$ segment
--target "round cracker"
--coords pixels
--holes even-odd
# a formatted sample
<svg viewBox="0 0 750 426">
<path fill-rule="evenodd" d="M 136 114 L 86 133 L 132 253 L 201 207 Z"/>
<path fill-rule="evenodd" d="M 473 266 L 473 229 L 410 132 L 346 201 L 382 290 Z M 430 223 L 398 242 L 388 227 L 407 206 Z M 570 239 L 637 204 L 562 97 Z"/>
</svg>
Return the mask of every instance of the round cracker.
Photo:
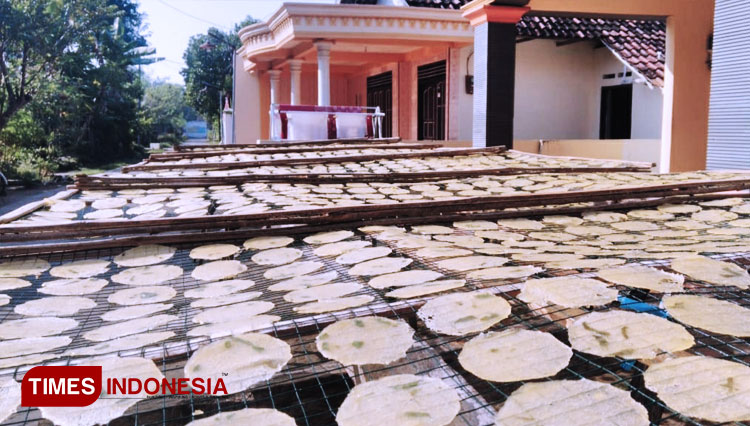
<svg viewBox="0 0 750 426">
<path fill-rule="evenodd" d="M 7 295 L 3 294 L 0 294 L 0 306 L 4 306 L 9 304 L 11 299 L 11 297 Z"/>
<path fill-rule="evenodd" d="M 750 287 L 750 275 L 746 270 L 735 264 L 716 260 L 702 256 L 683 256 L 673 260 L 670 267 L 676 271 L 689 276 L 694 279 L 721 286 L 735 286 L 742 289 L 746 289 Z"/>
<path fill-rule="evenodd" d="M 360 284 L 354 283 L 333 283 L 292 291 L 283 296 L 285 301 L 292 303 L 303 303 L 339 297 L 354 293 L 364 288 Z"/>
<path fill-rule="evenodd" d="M 549 216 L 545 216 L 542 218 L 542 222 L 551 224 L 555 225 L 566 226 L 572 226 L 579 225 L 583 223 L 583 219 L 577 217 L 561 215 L 551 215 Z"/>
<path fill-rule="evenodd" d="M 117 291 L 109 295 L 107 299 L 109 303 L 128 306 L 144 304 L 157 303 L 169 300 L 175 297 L 177 293 L 174 288 L 167 286 L 141 286 Z"/>
<path fill-rule="evenodd" d="M 50 200 L 51 204 L 49 210 L 53 212 L 76 212 L 82 209 L 86 206 L 85 202 L 81 200 Z"/>
<path fill-rule="evenodd" d="M 170 338 L 175 336 L 174 332 L 168 331 L 163 332 L 149 332 L 131 335 L 117 338 L 89 346 L 72 349 L 66 352 L 66 355 L 76 356 L 91 355 L 98 355 L 110 353 L 115 353 L 126 350 L 146 347 Z"/>
<path fill-rule="evenodd" d="M 145 286 L 165 283 L 165 282 L 182 277 L 183 271 L 179 266 L 171 265 L 150 265 L 148 266 L 143 266 L 126 269 L 112 276 L 111 280 L 116 283 L 134 286 Z"/>
<path fill-rule="evenodd" d="M 217 380 L 222 378 L 229 393 L 237 393 L 242 391 L 271 378 L 274 374 L 282 369 L 292 357 L 290 346 L 283 341 L 267 335 L 258 333 L 249 333 L 241 335 L 229 337 L 202 347 L 192 354 L 185 366 L 184 371 L 185 377 Z M 222 360 L 218 364 L 215 360 Z"/>
<path fill-rule="evenodd" d="M 90 309 L 96 306 L 97 303 L 93 300 L 88 298 L 77 296 L 57 296 L 53 297 L 45 297 L 28 301 L 15 307 L 14 312 L 27 316 L 71 316 L 82 310 Z"/>
<path fill-rule="evenodd" d="M 458 229 L 478 231 L 489 230 L 494 230 L 498 229 L 498 224 L 488 221 L 462 221 L 460 222 L 454 222 L 453 226 Z"/>
<path fill-rule="evenodd" d="M 524 287 L 518 297 L 525 302 L 541 306 L 546 306 L 550 304 L 571 308 L 586 306 L 594 306 L 605 305 L 617 300 L 618 290 L 609 287 L 604 282 L 588 278 L 570 277 L 557 277 L 526 280 Z"/>
<path fill-rule="evenodd" d="M 383 257 L 357 264 L 348 271 L 349 275 L 354 276 L 373 276 L 391 273 L 399 271 L 413 262 L 413 260 L 408 258 L 390 257 Z"/>
<path fill-rule="evenodd" d="M 390 287 L 401 287 L 414 285 L 432 281 L 442 277 L 444 275 L 439 272 L 428 270 L 412 270 L 408 271 L 405 271 L 381 275 L 371 279 L 368 283 L 369 286 L 377 289 L 382 289 Z"/>
<path fill-rule="evenodd" d="M 207 417 L 192 421 L 186 426 L 203 426 L 218 425 L 235 424 L 275 426 L 296 426 L 296 422 L 293 418 L 286 414 L 277 410 L 268 408 L 247 408 L 242 410 L 232 411 L 227 411 Z"/>
<path fill-rule="evenodd" d="M 308 274 L 317 271 L 325 266 L 323 263 L 315 261 L 299 261 L 269 269 L 263 273 L 264 278 L 274 280 L 283 280 Z"/>
<path fill-rule="evenodd" d="M 102 342 L 149 331 L 154 330 L 170 322 L 178 320 L 178 317 L 173 315 L 160 314 L 158 315 L 117 322 L 88 331 L 83 334 L 83 338 L 90 341 L 98 342 Z"/>
<path fill-rule="evenodd" d="M 384 246 L 380 246 L 376 247 L 368 247 L 352 250 L 338 256 L 335 261 L 340 264 L 349 265 L 359 263 L 389 255 L 393 251 L 389 248 Z"/>
<path fill-rule="evenodd" d="M 354 235 L 352 231 L 342 230 L 338 231 L 325 232 L 319 233 L 305 237 L 304 241 L 309 244 L 316 245 L 331 243 L 343 240 L 350 237 Z"/>
<path fill-rule="evenodd" d="M 443 280 L 439 281 L 434 281 L 400 288 L 391 291 L 385 294 L 388 297 L 403 299 L 411 298 L 426 295 L 433 294 L 453 289 L 463 287 L 467 281 L 464 280 Z"/>
<path fill-rule="evenodd" d="M 670 213 L 653 209 L 635 209 L 637 210 L 632 210 L 627 213 L 627 216 L 634 218 L 640 219 L 655 220 L 665 220 L 663 221 L 674 219 L 674 215 Z"/>
<path fill-rule="evenodd" d="M 275 315 L 255 315 L 248 317 L 216 323 L 205 324 L 194 328 L 187 332 L 187 336 L 207 336 L 211 338 L 216 338 L 242 334 L 271 327 L 282 318 Z"/>
<path fill-rule="evenodd" d="M 0 339 L 13 339 L 56 335 L 72 329 L 78 326 L 78 321 L 68 318 L 50 317 L 37 317 L 6 321 L 0 323 Z"/>
<path fill-rule="evenodd" d="M 540 222 L 528 219 L 522 218 L 518 218 L 514 219 L 505 219 L 497 221 L 498 225 L 507 228 L 519 230 L 539 230 L 544 229 L 545 225 Z"/>
<path fill-rule="evenodd" d="M 499 332 L 493 332 L 481 334 L 468 341 L 463 347 L 457 359 L 463 368 L 480 378 L 496 382 L 513 382 L 540 378 L 552 376 L 567 366 L 573 354 L 572 349 L 548 333 L 514 328 Z"/>
<path fill-rule="evenodd" d="M 413 343 L 413 336 L 414 332 L 405 321 L 377 317 L 364 317 L 360 318 L 338 321 L 324 328 L 316 338 L 316 345 L 319 352 L 325 357 L 339 362 L 345 365 L 388 364 L 404 357 Z"/>
<path fill-rule="evenodd" d="M 72 339 L 67 336 L 50 336 L 48 337 L 35 337 L 0 341 L 0 353 L 5 358 L 21 356 L 47 352 L 67 345 L 71 343 Z"/>
<path fill-rule="evenodd" d="M 596 258 L 594 259 L 578 259 L 555 261 L 545 263 L 545 267 L 552 269 L 594 269 L 617 266 L 626 263 L 626 259 L 616 258 Z"/>
<path fill-rule="evenodd" d="M 119 321 L 123 321 L 147 316 L 158 312 L 162 312 L 173 307 L 173 304 L 151 303 L 153 304 L 148 304 L 128 306 L 108 311 L 101 316 L 101 320 L 108 322 Z"/>
<path fill-rule="evenodd" d="M 232 280 L 220 281 L 205 284 L 197 288 L 185 291 L 185 297 L 192 298 L 205 298 L 218 297 L 239 292 L 254 286 L 255 285 L 254 281 L 246 279 L 236 279 Z"/>
<path fill-rule="evenodd" d="M 315 275 L 303 275 L 294 277 L 268 287 L 268 290 L 273 291 L 291 291 L 298 290 L 318 285 L 325 284 L 337 278 L 339 274 L 335 271 L 329 271 L 324 273 Z"/>
<path fill-rule="evenodd" d="M 216 307 L 234 304 L 249 301 L 258 298 L 263 292 L 246 292 L 244 293 L 237 293 L 220 296 L 198 299 L 190 303 L 190 306 L 194 308 L 201 308 Z"/>
<path fill-rule="evenodd" d="M 108 283 L 106 279 L 88 278 L 83 278 L 81 279 L 64 279 L 45 282 L 42 285 L 37 291 L 40 293 L 56 296 L 77 296 L 95 293 L 105 287 Z"/>
<path fill-rule="evenodd" d="M 84 214 L 83 219 L 88 220 L 104 220 L 109 219 L 118 218 L 124 215 L 124 212 L 120 209 L 105 209 L 101 210 L 95 210 L 88 213 Z"/>
<path fill-rule="evenodd" d="M 0 291 L 5 291 L 17 289 L 31 286 L 31 282 L 18 278 L 0 278 Z"/>
<path fill-rule="evenodd" d="M 454 232 L 452 228 L 444 226 L 436 225 L 420 225 L 411 227 L 411 232 L 418 234 L 430 235 L 439 234 L 451 234 Z"/>
<path fill-rule="evenodd" d="M 371 242 L 360 240 L 354 241 L 343 241 L 326 244 L 316 247 L 313 251 L 314 254 L 318 256 L 337 256 L 350 251 L 370 246 Z"/>
<path fill-rule="evenodd" d="M 216 323 L 225 322 L 245 317 L 250 317 L 265 313 L 273 309 L 275 305 L 271 302 L 265 301 L 248 301 L 232 305 L 216 307 L 204 310 L 196 315 L 193 319 L 194 323 L 202 324 L 207 323 Z"/>
<path fill-rule="evenodd" d="M 688 204 L 663 204 L 656 207 L 660 211 L 674 214 L 678 214 L 693 213 L 701 211 L 702 209 L 700 206 Z"/>
<path fill-rule="evenodd" d="M 466 277 L 470 279 L 487 280 L 494 279 L 511 279 L 524 278 L 535 274 L 544 271 L 544 269 L 539 267 L 527 265 L 521 266 L 510 266 L 490 268 L 476 270 L 468 273 Z"/>
<path fill-rule="evenodd" d="M 284 248 L 277 248 L 261 251 L 253 255 L 250 260 L 260 265 L 272 265 L 274 266 L 288 264 L 302 257 L 303 254 L 301 250 L 294 248 L 282 247 Z"/>
<path fill-rule="evenodd" d="M 136 404 L 139 400 L 145 399 L 149 396 L 144 390 L 138 393 L 129 393 L 127 398 L 112 397 L 108 398 L 99 398 L 92 404 L 85 407 L 40 407 L 42 417 L 60 426 L 99 424 L 107 424 L 112 420 L 122 416 L 128 408 Z M 102 383 L 107 383 L 108 378 L 114 378 L 118 380 L 133 378 L 140 379 L 143 383 L 146 379 L 155 378 L 160 384 L 163 376 L 152 360 L 148 359 L 132 357 L 122 358 L 114 356 L 103 359 L 96 360 L 94 364 L 102 366 Z M 104 395 L 106 395 L 106 389 L 102 389 Z"/>
<path fill-rule="evenodd" d="M 405 374 L 389 376 L 359 384 L 351 390 L 337 412 L 336 421 L 339 426 L 373 426 L 382 425 L 441 426 L 451 423 L 460 410 L 461 405 L 457 392 L 437 378 Z"/>
<path fill-rule="evenodd" d="M 687 349 L 694 345 L 694 337 L 683 327 L 658 316 L 645 313 L 636 313 L 620 310 L 614 310 L 605 312 L 593 312 L 579 317 L 568 329 L 569 336 L 572 347 L 579 351 L 605 357 L 610 356 L 615 356 L 627 359 L 651 359 L 665 352 L 675 352 Z"/>
<path fill-rule="evenodd" d="M 601 270 L 597 271 L 597 276 L 609 282 L 620 285 L 651 290 L 661 293 L 681 292 L 683 290 L 684 276 L 670 273 L 642 265 L 629 265 L 623 267 Z"/>
<path fill-rule="evenodd" d="M 503 298 L 484 292 L 467 292 L 450 294 L 438 297 L 429 301 L 419 309 L 418 314 L 428 328 L 438 333 L 456 336 L 464 335 L 469 333 L 482 331 L 501 321 L 509 316 L 511 311 L 510 304 Z"/>
<path fill-rule="evenodd" d="M 677 320 L 687 325 L 705 330 L 710 332 L 738 337 L 750 337 L 750 309 L 728 301 L 695 295 L 671 295 L 663 298 L 662 302 L 668 313 Z"/>
<path fill-rule="evenodd" d="M 610 223 L 622 221 L 627 220 L 627 216 L 625 214 L 613 212 L 603 211 L 596 211 L 592 212 L 584 212 L 582 216 L 584 220 L 603 223 Z"/>
<path fill-rule="evenodd" d="M 87 259 L 78 261 L 71 262 L 58 266 L 52 268 L 49 273 L 53 277 L 73 279 L 74 278 L 88 278 L 108 272 L 110 262 L 106 260 L 94 259 Z"/>
<path fill-rule="evenodd" d="M 556 426 L 576 426 L 584 424 L 601 425 L 615 425 L 646 426 L 650 425 L 647 410 L 631 398 L 630 393 L 605 383 L 584 379 L 580 380 L 560 380 L 530 383 L 525 384 L 511 394 L 497 413 L 495 425 L 511 426 L 528 426 L 549 424 L 552 420 Z"/>
<path fill-rule="evenodd" d="M 260 250 L 274 248 L 284 247 L 292 243 L 294 240 L 293 238 L 284 236 L 263 236 L 246 240 L 243 244 L 243 248 L 250 250 Z"/>
<path fill-rule="evenodd" d="M 709 210 L 705 210 L 691 214 L 691 219 L 704 222 L 712 223 L 716 223 L 734 220 L 740 216 L 735 213 L 717 209 L 711 209 Z"/>
<path fill-rule="evenodd" d="M 239 261 L 235 260 L 220 260 L 206 263 L 196 267 L 191 274 L 192 277 L 197 280 L 208 281 L 214 281 L 232 278 L 246 271 L 247 267 Z"/>
<path fill-rule="evenodd" d="M 332 298 L 321 300 L 296 307 L 293 308 L 294 311 L 301 314 L 310 314 L 332 312 L 347 309 L 364 305 L 373 301 L 375 297 L 367 295 L 358 295 L 360 296 L 355 296 Z"/>
<path fill-rule="evenodd" d="M 689 356 L 665 360 L 657 364 L 652 364 L 643 375 L 646 387 L 657 394 L 659 398 L 671 408 L 686 416 L 715 422 L 750 421 L 750 367 L 731 361 L 699 356 Z"/>
<path fill-rule="evenodd" d="M 240 248 L 232 244 L 211 244 L 193 248 L 189 254 L 190 259 L 207 260 L 217 260 L 230 257 L 240 251 Z"/>
<path fill-rule="evenodd" d="M 95 200 L 92 204 L 92 208 L 99 210 L 112 209 L 119 209 L 127 205 L 127 200 L 124 198 L 120 198 L 115 197 L 111 198 L 103 198 Z"/>
<path fill-rule="evenodd" d="M 643 231 L 649 231 L 658 230 L 659 226 L 651 222 L 641 221 L 624 221 L 611 224 L 612 228 L 622 231 L 638 232 Z"/>
<path fill-rule="evenodd" d="M 11 377 L 6 377 L 0 380 L 0 422 L 2 422 L 13 414 L 21 403 L 21 385 Z"/>
<path fill-rule="evenodd" d="M 437 258 L 454 257 L 471 255 L 473 251 L 464 249 L 452 247 L 424 247 L 415 252 L 415 256 L 426 258 Z"/>
<path fill-rule="evenodd" d="M 447 259 L 436 262 L 436 265 L 440 268 L 452 271 L 464 272 L 469 270 L 482 269 L 502 266 L 510 260 L 508 258 L 497 256 L 474 255 Z"/>
<path fill-rule="evenodd" d="M 48 269 L 50 268 L 50 263 L 43 259 L 29 258 L 31 259 L 13 260 L 6 262 L 0 263 L 0 278 L 19 278 L 31 275 L 38 276 Z"/>
</svg>

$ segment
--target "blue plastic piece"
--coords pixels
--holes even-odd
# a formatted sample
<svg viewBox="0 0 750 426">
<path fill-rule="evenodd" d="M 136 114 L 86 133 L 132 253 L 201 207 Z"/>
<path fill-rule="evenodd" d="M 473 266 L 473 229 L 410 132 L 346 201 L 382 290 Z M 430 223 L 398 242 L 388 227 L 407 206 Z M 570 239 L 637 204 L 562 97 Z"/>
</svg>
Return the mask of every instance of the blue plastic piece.
<svg viewBox="0 0 750 426">
<path fill-rule="evenodd" d="M 641 313 L 646 313 L 656 315 L 665 318 L 669 318 L 668 313 L 664 310 L 650 304 L 633 299 L 625 296 L 619 295 L 618 300 L 620 303 L 620 307 L 623 309 L 629 310 Z"/>
</svg>

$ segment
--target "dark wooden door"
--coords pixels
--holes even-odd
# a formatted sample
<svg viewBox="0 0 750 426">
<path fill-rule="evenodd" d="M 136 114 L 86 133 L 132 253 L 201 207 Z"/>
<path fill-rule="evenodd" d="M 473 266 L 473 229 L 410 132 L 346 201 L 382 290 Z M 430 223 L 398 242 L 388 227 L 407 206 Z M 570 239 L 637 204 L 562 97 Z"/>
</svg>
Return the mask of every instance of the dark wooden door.
<svg viewBox="0 0 750 426">
<path fill-rule="evenodd" d="M 600 139 L 630 139 L 631 135 L 632 103 L 632 84 L 627 84 L 623 85 L 609 86 L 602 87 L 601 96 L 600 129 Z"/>
<path fill-rule="evenodd" d="M 381 112 L 384 113 L 382 133 L 383 137 L 392 137 L 392 73 L 391 71 L 373 76 L 367 78 L 367 106 L 372 107 L 379 107 Z"/>
<path fill-rule="evenodd" d="M 418 140 L 445 140 L 445 119 L 446 85 L 446 61 L 441 61 L 418 67 Z"/>
</svg>

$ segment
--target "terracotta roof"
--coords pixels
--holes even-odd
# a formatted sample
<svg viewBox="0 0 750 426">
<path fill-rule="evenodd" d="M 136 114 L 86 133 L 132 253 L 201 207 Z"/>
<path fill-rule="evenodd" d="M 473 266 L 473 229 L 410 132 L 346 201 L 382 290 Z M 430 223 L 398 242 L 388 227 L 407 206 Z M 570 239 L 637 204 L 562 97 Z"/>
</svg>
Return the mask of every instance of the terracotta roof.
<svg viewBox="0 0 750 426">
<path fill-rule="evenodd" d="M 666 25 L 664 21 L 654 20 L 625 20 L 594 18 L 539 16 L 532 15 L 523 17 L 517 26 L 518 35 L 524 37 L 555 39 L 566 39 L 599 40 L 611 50 L 656 86 L 663 87 L 666 32 Z"/>
<path fill-rule="evenodd" d="M 656 20 L 628 20 L 527 15 L 517 24 L 517 33 L 521 37 L 568 40 L 599 40 L 615 54 L 646 78 L 652 85 L 663 87 L 666 32 L 666 25 L 664 21 Z M 409 5 L 415 7 L 428 7 L 450 9 L 458 9 L 470 0 L 405 0 Z M 376 4 L 377 0 L 341 0 L 341 4 Z"/>
</svg>

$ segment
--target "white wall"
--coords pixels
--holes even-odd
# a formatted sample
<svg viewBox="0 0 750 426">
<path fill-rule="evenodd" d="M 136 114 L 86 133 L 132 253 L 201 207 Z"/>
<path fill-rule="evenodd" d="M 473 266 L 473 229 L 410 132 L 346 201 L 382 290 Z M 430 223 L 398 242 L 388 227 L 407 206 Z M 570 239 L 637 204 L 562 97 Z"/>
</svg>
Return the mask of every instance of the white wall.
<svg viewBox="0 0 750 426">
<path fill-rule="evenodd" d="M 587 42 L 576 43 L 557 47 L 554 40 L 533 40 L 517 44 L 516 57 L 516 69 L 514 135 L 514 139 L 592 139 L 591 122 L 594 118 L 591 103 L 596 88 L 592 82 L 595 64 L 592 46 Z"/>
<path fill-rule="evenodd" d="M 257 73 L 249 73 L 243 69 L 242 60 L 237 60 L 235 68 L 235 88 L 234 92 L 236 97 L 234 101 L 233 110 L 235 144 L 250 144 L 254 143 L 261 138 L 260 119 L 260 87 Z"/>
<path fill-rule="evenodd" d="M 624 74 L 630 71 L 609 49 L 605 48 L 595 49 L 596 77 L 600 86 L 608 86 L 633 83 L 631 122 L 631 139 L 661 139 L 662 108 L 663 97 L 660 88 L 650 88 L 635 75 L 629 77 Z M 594 123 L 593 121 L 595 138 L 598 138 L 599 128 L 599 111 L 601 99 L 601 90 L 597 89 L 591 103 L 596 106 L 597 112 Z M 623 77 L 604 80 L 601 76 L 613 73 L 623 73 Z"/>
<path fill-rule="evenodd" d="M 473 95 L 466 93 L 466 89 L 465 80 L 467 73 L 473 74 L 474 65 L 473 46 L 468 46 L 460 49 L 459 55 L 460 73 L 460 84 L 458 100 L 459 118 L 458 125 L 459 123 L 458 140 L 467 141 L 472 139 Z M 467 58 L 468 60 L 468 71 L 467 69 Z"/>
<path fill-rule="evenodd" d="M 632 116 L 631 139 L 661 139 L 662 112 L 663 96 L 660 88 L 650 88 L 644 84 L 635 84 L 633 88 L 633 105 Z"/>
<path fill-rule="evenodd" d="M 624 75 L 628 70 L 607 47 L 594 48 L 592 42 L 580 42 L 557 47 L 554 40 L 544 40 L 538 39 L 517 44 L 516 65 L 514 139 L 598 139 L 601 93 L 601 86 L 634 83 L 631 139 L 659 139 L 661 132 L 661 115 L 662 95 L 659 89 L 650 89 L 644 84 Z M 612 73 L 623 73 L 622 77 L 604 80 L 601 76 Z"/>
</svg>

